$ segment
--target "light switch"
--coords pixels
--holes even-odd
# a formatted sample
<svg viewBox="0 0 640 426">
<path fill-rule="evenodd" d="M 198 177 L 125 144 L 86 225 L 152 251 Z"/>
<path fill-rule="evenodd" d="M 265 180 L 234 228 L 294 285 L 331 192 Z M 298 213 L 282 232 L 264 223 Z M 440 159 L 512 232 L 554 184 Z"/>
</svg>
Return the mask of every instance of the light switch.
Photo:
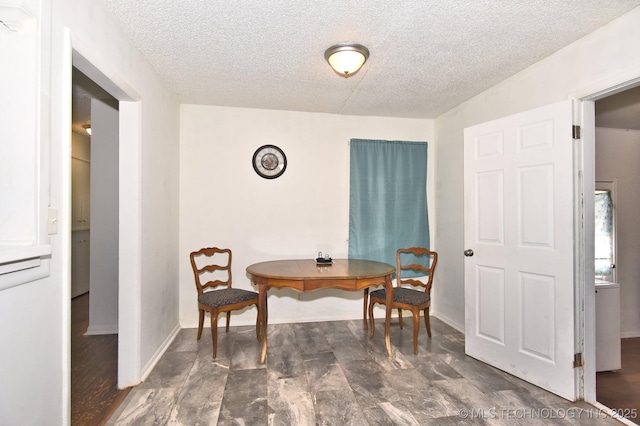
<svg viewBox="0 0 640 426">
<path fill-rule="evenodd" d="M 50 235 L 57 234 L 58 230 L 58 209 L 50 206 L 48 210 L 48 234 Z"/>
</svg>

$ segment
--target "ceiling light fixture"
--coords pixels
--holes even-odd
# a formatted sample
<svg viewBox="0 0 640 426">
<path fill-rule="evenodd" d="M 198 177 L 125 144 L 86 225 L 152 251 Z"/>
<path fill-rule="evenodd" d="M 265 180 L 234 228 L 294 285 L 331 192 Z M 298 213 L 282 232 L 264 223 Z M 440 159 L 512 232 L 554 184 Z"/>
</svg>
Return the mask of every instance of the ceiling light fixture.
<svg viewBox="0 0 640 426">
<path fill-rule="evenodd" d="M 91 135 L 91 126 L 90 124 L 86 124 L 82 126 L 89 135 Z"/>
<path fill-rule="evenodd" d="M 369 51 L 366 47 L 359 44 L 338 44 L 326 49 L 324 56 L 327 61 L 337 74 L 346 78 L 354 74 L 359 70 L 369 57 Z"/>
</svg>

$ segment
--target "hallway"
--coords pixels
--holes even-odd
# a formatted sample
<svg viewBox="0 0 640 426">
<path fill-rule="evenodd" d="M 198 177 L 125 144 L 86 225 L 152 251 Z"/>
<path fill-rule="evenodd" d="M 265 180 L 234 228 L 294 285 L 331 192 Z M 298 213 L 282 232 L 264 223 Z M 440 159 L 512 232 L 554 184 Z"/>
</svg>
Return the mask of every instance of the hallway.
<svg viewBox="0 0 640 426">
<path fill-rule="evenodd" d="M 89 321 L 89 292 L 72 299 L 71 360 L 71 425 L 76 426 L 91 426 L 104 424 L 126 396 L 131 389 L 117 390 L 117 354 L 118 334 L 109 335 L 85 336 Z"/>
</svg>

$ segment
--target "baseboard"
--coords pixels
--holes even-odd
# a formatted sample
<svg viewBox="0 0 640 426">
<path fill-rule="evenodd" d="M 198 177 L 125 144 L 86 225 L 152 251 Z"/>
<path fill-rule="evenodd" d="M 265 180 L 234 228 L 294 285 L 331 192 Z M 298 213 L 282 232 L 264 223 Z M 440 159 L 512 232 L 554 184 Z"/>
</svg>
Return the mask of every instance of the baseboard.
<svg viewBox="0 0 640 426">
<path fill-rule="evenodd" d="M 432 312 L 431 315 L 443 322 L 451 327 L 464 334 L 465 333 L 465 329 L 464 324 L 460 324 L 448 317 L 438 312 Z"/>
<path fill-rule="evenodd" d="M 163 343 L 159 347 L 142 369 L 141 374 L 141 382 L 144 382 L 148 376 L 164 354 L 177 335 L 181 329 L 180 325 L 176 325 L 176 326 L 167 337 Z"/>
<path fill-rule="evenodd" d="M 316 322 L 335 321 L 345 321 L 350 320 L 354 321 L 363 320 L 362 311 L 356 313 L 350 312 L 349 314 L 329 316 L 311 316 L 303 317 L 295 316 L 289 317 L 269 318 L 269 324 L 288 324 Z M 459 324 L 446 316 L 434 311 L 429 314 L 460 332 L 464 334 L 464 325 Z M 232 326 L 255 326 L 255 318 L 248 320 L 245 318 L 232 318 Z M 384 318 L 384 311 L 380 308 L 376 308 L 374 315 L 374 319 L 379 319 Z M 198 328 L 198 323 L 191 321 L 180 326 L 183 328 Z M 397 318 L 397 310 L 392 310 L 392 318 Z M 218 327 L 224 327 L 223 319 L 219 319 Z M 204 328 L 209 328 L 209 321 L 204 321 Z"/>
<path fill-rule="evenodd" d="M 86 335 L 99 335 L 118 334 L 118 329 L 117 325 L 105 325 L 95 326 L 89 325 L 85 334 Z"/>
<path fill-rule="evenodd" d="M 301 317 L 297 316 L 285 317 L 274 317 L 270 316 L 268 320 L 268 324 L 285 324 L 306 323 L 317 322 L 358 320 L 362 321 L 363 319 L 361 311 L 359 316 L 350 315 L 324 316 L 313 316 Z M 255 318 L 249 320 L 240 318 L 234 318 L 232 313 L 231 326 L 255 326 Z M 182 328 L 188 329 L 197 328 L 199 323 L 191 321 L 181 325 Z M 210 328 L 210 323 L 207 318 L 204 323 L 203 328 L 206 329 Z M 224 327 L 225 323 L 222 317 L 218 322 L 218 327 Z M 375 316 L 376 319 L 384 318 L 384 312 L 379 316 Z M 392 317 L 397 315 L 394 310 Z"/>
<path fill-rule="evenodd" d="M 607 407 L 603 404 L 596 401 L 597 402 L 588 402 L 594 407 L 601 412 L 605 413 L 612 417 L 615 420 L 625 425 L 634 426 L 637 424 L 629 419 L 627 419 L 620 415 L 620 412 L 625 411 L 621 409 Z M 601 413 L 594 413 L 594 416 Z M 587 413 L 584 413 L 586 417 Z"/>
<path fill-rule="evenodd" d="M 634 331 L 632 332 L 622 332 L 621 334 L 621 338 L 635 338 L 640 337 L 640 331 Z"/>
</svg>

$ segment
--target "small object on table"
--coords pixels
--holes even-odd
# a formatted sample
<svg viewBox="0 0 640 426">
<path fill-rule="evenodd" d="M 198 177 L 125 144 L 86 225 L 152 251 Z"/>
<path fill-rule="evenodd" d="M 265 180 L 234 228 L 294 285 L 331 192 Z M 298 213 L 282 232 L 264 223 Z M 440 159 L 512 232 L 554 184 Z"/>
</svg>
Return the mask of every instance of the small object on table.
<svg viewBox="0 0 640 426">
<path fill-rule="evenodd" d="M 323 265 L 329 265 L 333 264 L 333 261 L 329 254 L 322 255 L 322 252 L 318 252 L 318 256 L 316 259 L 316 264 Z"/>
</svg>

